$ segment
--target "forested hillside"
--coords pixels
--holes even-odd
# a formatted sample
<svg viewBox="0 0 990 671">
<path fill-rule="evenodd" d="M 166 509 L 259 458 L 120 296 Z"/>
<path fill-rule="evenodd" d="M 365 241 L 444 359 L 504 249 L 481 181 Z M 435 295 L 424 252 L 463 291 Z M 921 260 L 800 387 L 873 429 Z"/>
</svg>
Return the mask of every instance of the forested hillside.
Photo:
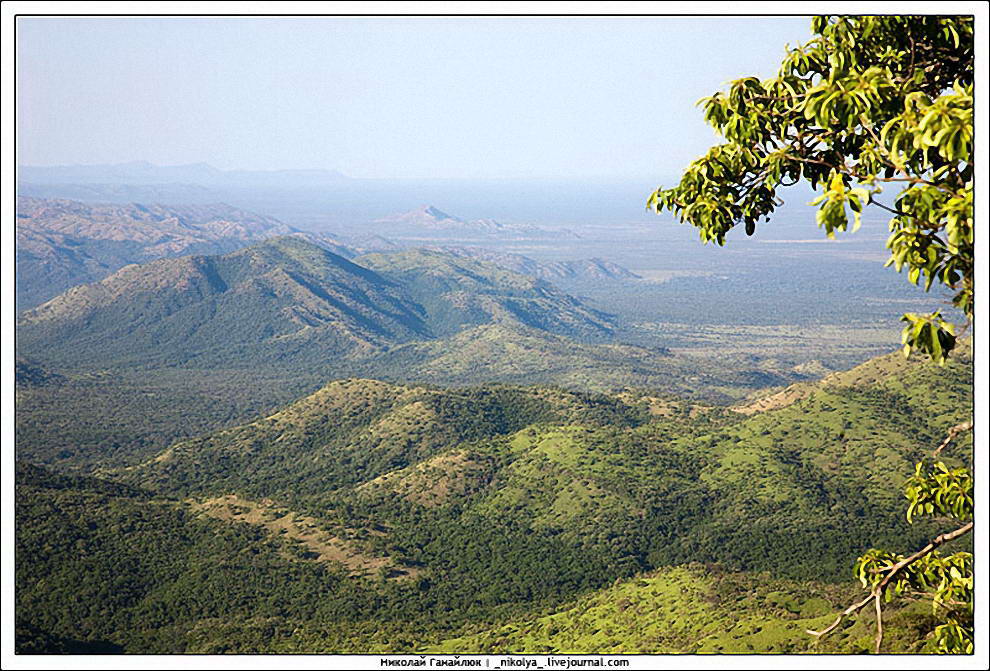
<svg viewBox="0 0 990 671">
<path fill-rule="evenodd" d="M 338 381 L 255 422 L 177 443 L 141 465 L 102 469 L 98 478 L 68 477 L 24 465 L 18 472 L 18 614 L 22 649 L 121 649 L 135 651 L 485 651 L 799 651 L 812 646 L 802 628 L 815 626 L 849 595 L 850 558 L 877 542 L 906 550 L 927 539 L 931 525 L 905 522 L 896 486 L 949 427 L 971 413 L 969 361 L 964 355 L 942 370 L 920 360 L 880 359 L 806 390 L 801 398 L 750 413 L 635 392 L 609 396 L 535 387 L 432 388 L 353 379 Z M 888 645 L 903 651 L 919 645 L 932 623 L 923 612 L 909 609 L 891 619 Z M 863 622 L 827 643 L 831 651 L 859 651 L 868 623 Z M 67 603 L 52 586 L 76 584 L 88 598 L 86 609 Z M 699 561 L 720 567 L 667 569 Z M 967 443 L 952 458 L 966 464 Z"/>
<path fill-rule="evenodd" d="M 270 362 L 289 357 L 344 356 L 372 352 L 390 342 L 405 340 L 428 333 L 421 308 L 406 298 L 399 287 L 372 272 L 296 237 L 282 237 L 223 256 L 189 256 L 127 267 L 98 283 L 79 286 L 24 314 L 18 325 L 22 351 L 64 365 L 173 365 L 194 362 L 217 367 L 254 360 Z"/>
</svg>

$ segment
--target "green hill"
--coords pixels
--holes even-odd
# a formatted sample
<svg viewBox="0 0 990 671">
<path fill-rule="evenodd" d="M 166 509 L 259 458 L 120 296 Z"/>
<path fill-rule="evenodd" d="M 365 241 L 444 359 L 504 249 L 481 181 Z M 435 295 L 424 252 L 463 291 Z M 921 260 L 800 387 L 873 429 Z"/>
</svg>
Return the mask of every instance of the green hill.
<svg viewBox="0 0 990 671">
<path fill-rule="evenodd" d="M 785 385 L 803 377 L 800 373 L 751 358 L 720 358 L 719 363 L 648 347 L 601 341 L 612 331 L 612 319 L 541 281 L 481 261 L 433 251 L 411 251 L 361 257 L 370 268 L 355 264 L 295 235 L 271 240 L 222 256 L 191 256 L 128 266 L 95 284 L 81 285 L 22 315 L 16 329 L 19 366 L 17 429 L 18 458 L 71 468 L 130 465 L 149 458 L 175 440 L 238 424 L 314 389 L 330 378 L 364 377 L 411 385 L 475 386 L 480 382 L 552 385 L 578 390 L 614 391 L 626 388 L 647 388 L 710 402 L 729 403 L 764 387 Z M 40 384 L 46 370 L 58 384 Z"/>
<path fill-rule="evenodd" d="M 431 457 L 462 443 L 510 433 L 536 422 L 588 421 L 630 423 L 636 411 L 608 397 L 555 390 L 494 387 L 463 390 L 443 390 L 356 379 L 336 381 L 272 415 L 245 425 L 176 444 L 151 461 L 127 471 L 127 478 L 164 491 L 188 494 L 243 492 L 262 497 L 314 495 L 353 485 Z"/>
<path fill-rule="evenodd" d="M 502 385 L 454 389 L 343 379 L 256 421 L 176 443 L 153 460 L 125 469 L 104 469 L 100 480 L 21 467 L 18 476 L 18 613 L 23 649 L 118 648 L 128 651 L 324 652 L 505 651 L 737 652 L 810 650 L 805 628 L 817 626 L 850 596 L 852 559 L 874 545 L 902 552 L 919 548 L 935 532 L 932 524 L 906 522 L 897 485 L 952 425 L 972 415 L 972 363 L 963 355 L 942 369 L 920 360 L 880 360 L 848 378 L 850 385 L 820 384 L 791 405 L 749 414 L 639 392 L 610 395 Z M 915 651 L 932 624 L 928 608 L 894 610 L 886 645 L 893 651 Z M 869 645 L 870 616 L 866 615 L 823 645 L 825 651 L 858 652 Z M 955 462 L 969 462 L 972 444 L 966 441 L 946 455 Z M 87 606 L 63 598 L 70 585 Z"/>
<path fill-rule="evenodd" d="M 618 572 L 696 560 L 720 562 L 743 570 L 769 570 L 795 578 L 810 577 L 807 554 L 815 554 L 814 576 L 846 576 L 850 556 L 876 542 L 907 547 L 924 539 L 931 529 L 903 521 L 898 486 L 924 451 L 971 412 L 969 363 L 959 360 L 936 373 L 919 361 L 860 388 L 822 385 L 803 399 L 780 409 L 747 416 L 722 409 L 679 406 L 664 414 L 651 414 L 651 401 L 532 388 L 495 387 L 447 390 L 355 380 L 337 382 L 267 418 L 178 444 L 146 463 L 116 475 L 165 493 L 200 496 L 232 494 L 286 500 L 314 510 L 345 507 L 362 520 L 396 521 L 397 533 L 411 533 L 407 543 L 396 542 L 410 557 L 450 520 L 432 529 L 420 516 L 506 522 L 607 554 Z"/>
</svg>

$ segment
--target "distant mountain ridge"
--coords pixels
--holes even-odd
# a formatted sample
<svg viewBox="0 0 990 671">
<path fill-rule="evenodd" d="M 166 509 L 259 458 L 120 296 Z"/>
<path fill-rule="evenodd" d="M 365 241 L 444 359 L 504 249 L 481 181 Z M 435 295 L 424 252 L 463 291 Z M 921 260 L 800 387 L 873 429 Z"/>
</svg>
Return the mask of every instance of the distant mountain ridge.
<svg viewBox="0 0 990 671">
<path fill-rule="evenodd" d="M 604 390 L 648 386 L 662 391 L 723 402 L 738 399 L 751 389 L 788 384 L 808 377 L 757 361 L 725 360 L 716 371 L 690 355 L 673 356 L 666 348 L 615 343 L 617 320 L 547 282 L 477 259 L 422 248 L 360 256 L 335 254 L 315 235 L 295 232 L 223 255 L 169 258 L 123 268 L 98 282 L 77 286 L 22 314 L 17 326 L 18 355 L 64 371 L 137 367 L 163 370 L 177 367 L 206 369 L 298 371 L 330 378 L 358 375 L 390 380 L 462 385 L 482 381 L 555 383 L 570 388 Z"/>
<path fill-rule="evenodd" d="M 390 343 L 428 335 L 421 308 L 406 298 L 395 284 L 305 240 L 286 235 L 223 256 L 189 256 L 128 266 L 99 282 L 79 286 L 23 314 L 18 331 L 24 346 L 77 362 L 105 363 L 126 361 L 163 364 L 194 360 L 214 363 L 263 359 L 270 361 L 293 356 L 309 357 L 369 353 Z"/>
<path fill-rule="evenodd" d="M 164 206 L 152 204 L 94 204 L 62 199 L 42 199 L 22 196 L 17 199 L 16 237 L 17 241 L 17 302 L 20 309 L 32 307 L 76 285 L 100 280 L 125 265 L 192 254 L 223 254 L 273 236 L 297 235 L 338 254 L 351 257 L 357 253 L 332 236 L 298 231 L 276 219 L 220 203 L 179 206 Z"/>
<path fill-rule="evenodd" d="M 596 257 L 585 259 L 552 262 L 538 261 L 524 255 L 475 247 L 451 246 L 431 246 L 427 248 L 457 256 L 468 258 L 474 258 L 490 262 L 522 274 L 553 282 L 566 281 L 577 282 L 611 280 L 636 280 L 642 278 L 621 265 Z"/>
<path fill-rule="evenodd" d="M 434 252 L 405 252 L 358 259 L 360 266 L 296 234 L 274 238 L 222 256 L 189 256 L 124 267 L 100 282 L 78 286 L 23 314 L 18 326 L 19 345 L 30 355 L 67 365 L 123 364 L 168 365 L 190 362 L 212 365 L 244 366 L 256 361 L 297 365 L 341 357 L 363 357 L 412 340 L 426 340 L 451 334 L 470 326 L 492 323 L 518 323 L 552 333 L 590 337 L 607 335 L 612 329 L 611 317 L 583 306 L 579 301 L 543 282 L 478 261 L 461 260 Z"/>
<path fill-rule="evenodd" d="M 527 238 L 542 238 L 555 236 L 580 237 L 571 231 L 564 229 L 552 230 L 528 224 L 503 223 L 492 219 L 477 219 L 468 221 L 449 214 L 431 205 L 423 205 L 417 209 L 380 218 L 374 221 L 372 225 L 388 235 L 410 237 L 426 233 L 436 236 L 485 236 Z"/>
<path fill-rule="evenodd" d="M 302 231 L 273 218 L 218 202 L 206 202 L 175 206 L 155 204 L 99 202 L 19 196 L 17 200 L 17 304 L 19 310 L 33 307 L 72 287 L 102 279 L 125 265 L 192 254 L 223 254 L 274 236 L 294 235 L 348 259 L 371 252 L 396 252 L 414 245 L 422 246 L 422 240 L 395 241 L 372 233 L 343 239 L 328 233 Z M 575 283 L 638 279 L 637 275 L 618 265 L 598 258 L 543 263 L 522 255 L 472 247 L 433 244 L 423 247 L 454 256 L 482 260 L 521 274 L 553 282 Z M 485 220 L 469 223 L 428 207 L 402 220 L 451 222 L 458 232 L 478 225 L 485 232 L 532 230 Z M 145 188 L 120 186 L 124 190 Z"/>
<path fill-rule="evenodd" d="M 559 261 L 539 261 L 525 255 L 476 246 L 433 244 L 419 244 L 410 240 L 402 244 L 379 235 L 349 236 L 347 246 L 361 255 L 379 252 L 389 253 L 409 249 L 419 249 L 438 252 L 452 256 L 485 261 L 520 274 L 552 282 L 570 282 L 574 283 L 612 281 L 630 281 L 642 279 L 641 276 L 618 264 L 599 257 Z"/>
<path fill-rule="evenodd" d="M 175 183 L 163 184 L 77 183 L 37 183 L 20 181 L 17 185 L 18 196 L 52 199 L 66 199 L 94 203 L 134 203 L 191 204 L 210 204 L 225 200 L 217 191 L 200 185 Z"/>
</svg>

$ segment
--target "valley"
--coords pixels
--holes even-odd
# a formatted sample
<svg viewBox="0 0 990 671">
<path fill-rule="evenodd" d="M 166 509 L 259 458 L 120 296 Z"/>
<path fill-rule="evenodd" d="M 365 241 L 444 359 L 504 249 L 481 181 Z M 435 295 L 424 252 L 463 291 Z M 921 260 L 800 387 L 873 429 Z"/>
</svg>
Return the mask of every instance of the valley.
<svg viewBox="0 0 990 671">
<path fill-rule="evenodd" d="M 23 652 L 284 653 L 731 653 L 860 652 L 870 648 L 871 618 L 863 613 L 838 635 L 816 644 L 804 630 L 822 626 L 856 594 L 850 561 L 874 544 L 907 551 L 926 542 L 938 527 L 929 522 L 905 523 L 899 490 L 920 454 L 973 412 L 970 341 L 945 370 L 895 352 L 894 314 L 915 298 L 882 282 L 857 254 L 829 256 L 843 271 L 824 283 L 798 245 L 769 267 L 745 244 L 730 270 L 708 269 L 677 240 L 644 252 L 642 226 L 574 226 L 574 235 L 547 236 L 548 229 L 458 218 L 430 206 L 340 232 L 307 230 L 225 206 L 111 206 L 36 199 L 22 200 L 24 239 L 46 233 L 49 274 L 25 253 L 20 269 L 35 282 L 18 315 L 16 400 L 18 646 Z M 893 651 L 922 651 L 936 622 L 925 609 L 910 605 L 888 610 L 886 645 Z M 71 584 L 88 604 L 78 609 L 58 597 Z M 950 460 L 968 466 L 973 443 L 963 441 Z"/>
</svg>

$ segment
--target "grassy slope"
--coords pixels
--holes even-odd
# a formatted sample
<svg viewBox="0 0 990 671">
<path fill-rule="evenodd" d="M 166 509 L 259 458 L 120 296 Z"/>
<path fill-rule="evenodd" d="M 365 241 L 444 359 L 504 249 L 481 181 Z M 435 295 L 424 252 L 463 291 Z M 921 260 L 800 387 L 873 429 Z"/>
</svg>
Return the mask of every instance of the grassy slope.
<svg viewBox="0 0 990 671">
<path fill-rule="evenodd" d="M 623 421 L 635 411 L 609 397 L 550 389 L 532 389 L 496 386 L 465 390 L 446 390 L 357 379 L 336 381 L 272 415 L 251 423 L 176 444 L 151 461 L 122 473 L 131 480 L 172 492 L 218 494 L 241 490 L 259 496 L 295 496 L 323 493 L 343 486 L 352 486 L 425 459 L 461 443 L 509 433 L 537 421 L 569 421 L 583 416 L 599 422 Z"/>
<path fill-rule="evenodd" d="M 427 651 L 447 653 L 529 654 L 806 653 L 861 653 L 873 650 L 874 620 L 869 613 L 858 617 L 818 644 L 805 630 L 825 628 L 854 593 L 849 587 L 780 580 L 767 575 L 727 572 L 717 567 L 693 564 L 646 573 L 579 599 L 568 607 L 546 616 L 514 622 L 498 628 L 448 640 Z M 884 652 L 917 652 L 933 622 L 928 608 L 914 606 L 892 609 L 886 615 Z"/>
</svg>

